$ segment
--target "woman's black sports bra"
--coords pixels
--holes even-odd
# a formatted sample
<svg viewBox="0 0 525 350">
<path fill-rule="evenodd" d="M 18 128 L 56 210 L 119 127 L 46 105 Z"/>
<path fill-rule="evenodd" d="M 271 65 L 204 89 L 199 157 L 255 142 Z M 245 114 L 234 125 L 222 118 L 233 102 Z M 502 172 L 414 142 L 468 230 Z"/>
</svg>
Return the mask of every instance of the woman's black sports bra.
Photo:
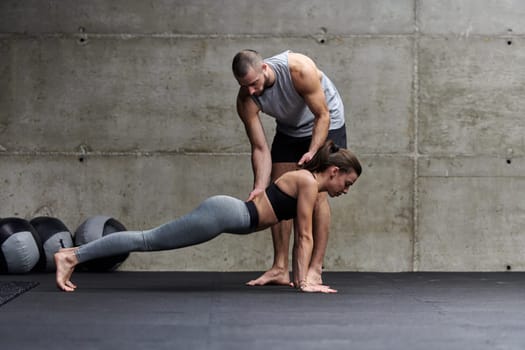
<svg viewBox="0 0 525 350">
<path fill-rule="evenodd" d="M 284 220 L 295 218 L 297 214 L 297 199 L 287 194 L 280 189 L 275 183 L 271 183 L 266 189 L 265 191 L 272 207 L 276 216 L 279 221 Z"/>
</svg>

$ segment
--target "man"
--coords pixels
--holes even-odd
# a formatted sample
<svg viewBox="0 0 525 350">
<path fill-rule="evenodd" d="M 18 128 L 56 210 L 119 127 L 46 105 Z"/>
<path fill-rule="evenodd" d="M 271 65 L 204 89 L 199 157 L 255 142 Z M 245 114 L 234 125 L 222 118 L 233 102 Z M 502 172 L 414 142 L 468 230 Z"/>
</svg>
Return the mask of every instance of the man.
<svg viewBox="0 0 525 350">
<path fill-rule="evenodd" d="M 233 73 L 240 86 L 237 98 L 237 111 L 244 125 L 251 145 L 254 185 L 248 200 L 264 190 L 270 182 L 310 160 L 327 138 L 332 139 L 338 146 L 346 148 L 346 133 L 343 103 L 335 86 L 310 58 L 304 55 L 288 51 L 264 60 L 258 52 L 251 50 L 243 50 L 235 55 L 232 64 Z M 271 268 L 258 278 L 246 284 L 250 285 L 281 284 L 285 285 L 290 283 L 288 263 L 289 245 L 292 224 L 290 220 L 279 223 L 271 228 L 274 248 L 274 261 Z M 322 267 L 328 238 L 331 216 L 327 195 L 319 194 L 316 204 L 313 225 L 314 247 L 307 277 L 309 283 L 322 284 Z M 270 152 L 259 116 L 259 111 L 276 118 L 276 131 Z"/>
</svg>

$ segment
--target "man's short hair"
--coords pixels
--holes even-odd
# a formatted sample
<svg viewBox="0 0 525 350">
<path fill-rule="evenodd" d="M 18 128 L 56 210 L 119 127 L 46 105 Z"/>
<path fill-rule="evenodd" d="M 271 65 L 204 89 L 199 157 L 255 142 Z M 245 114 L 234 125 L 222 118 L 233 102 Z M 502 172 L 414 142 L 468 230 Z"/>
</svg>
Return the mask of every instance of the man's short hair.
<svg viewBox="0 0 525 350">
<path fill-rule="evenodd" d="M 243 78 L 248 72 L 250 68 L 258 69 L 262 63 L 263 59 L 261 55 L 256 51 L 250 49 L 246 49 L 239 52 L 234 56 L 232 64 L 232 70 L 235 77 Z"/>
</svg>

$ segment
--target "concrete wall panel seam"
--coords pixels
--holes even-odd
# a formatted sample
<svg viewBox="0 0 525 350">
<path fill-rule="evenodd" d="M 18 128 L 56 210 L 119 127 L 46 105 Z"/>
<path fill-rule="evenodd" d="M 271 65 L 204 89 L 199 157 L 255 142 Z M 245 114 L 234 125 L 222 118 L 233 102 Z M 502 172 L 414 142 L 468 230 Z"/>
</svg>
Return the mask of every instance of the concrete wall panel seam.
<svg viewBox="0 0 525 350">
<path fill-rule="evenodd" d="M 413 220 L 412 243 L 411 272 L 419 271 L 419 220 L 418 222 L 419 210 L 418 184 L 419 178 L 419 153 L 418 144 L 419 122 L 419 40 L 420 36 L 419 23 L 419 11 L 420 9 L 419 0 L 414 1 L 414 2 L 414 25 L 413 56 L 414 60 L 413 65 L 413 117 L 414 128 L 412 137 L 413 139 L 413 153 L 414 163 L 413 173 L 414 179 L 413 198 L 412 202 L 413 208 Z"/>
</svg>

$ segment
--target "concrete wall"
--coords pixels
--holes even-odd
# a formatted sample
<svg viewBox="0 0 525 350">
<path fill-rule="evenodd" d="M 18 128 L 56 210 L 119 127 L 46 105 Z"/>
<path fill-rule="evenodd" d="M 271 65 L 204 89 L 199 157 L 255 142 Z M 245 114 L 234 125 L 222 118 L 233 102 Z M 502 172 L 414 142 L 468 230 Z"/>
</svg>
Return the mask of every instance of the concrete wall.
<svg viewBox="0 0 525 350">
<path fill-rule="evenodd" d="M 363 160 L 364 174 L 346 198 L 332 201 L 333 224 L 325 266 L 327 270 L 400 271 L 525 270 L 525 221 L 524 176 L 525 136 L 525 48 L 525 3 L 519 1 L 473 0 L 333 0 L 249 1 L 175 0 L 153 1 L 3 0 L 0 9 L 0 217 L 50 215 L 60 218 L 73 230 L 88 216 L 97 214 L 112 215 L 131 229 L 152 227 L 188 211 L 209 195 L 223 193 L 246 198 L 252 182 L 248 142 L 234 108 L 237 85 L 230 72 L 231 59 L 238 50 L 252 47 L 267 56 L 289 49 L 307 54 L 334 80 L 344 99 L 350 146 Z M 272 249 L 269 231 L 237 238 L 226 234 L 204 245 L 170 252 L 132 254 L 121 269 L 140 270 L 263 270 L 271 265 Z M 270 140 L 274 122 L 265 116 L 264 125 Z"/>
</svg>

